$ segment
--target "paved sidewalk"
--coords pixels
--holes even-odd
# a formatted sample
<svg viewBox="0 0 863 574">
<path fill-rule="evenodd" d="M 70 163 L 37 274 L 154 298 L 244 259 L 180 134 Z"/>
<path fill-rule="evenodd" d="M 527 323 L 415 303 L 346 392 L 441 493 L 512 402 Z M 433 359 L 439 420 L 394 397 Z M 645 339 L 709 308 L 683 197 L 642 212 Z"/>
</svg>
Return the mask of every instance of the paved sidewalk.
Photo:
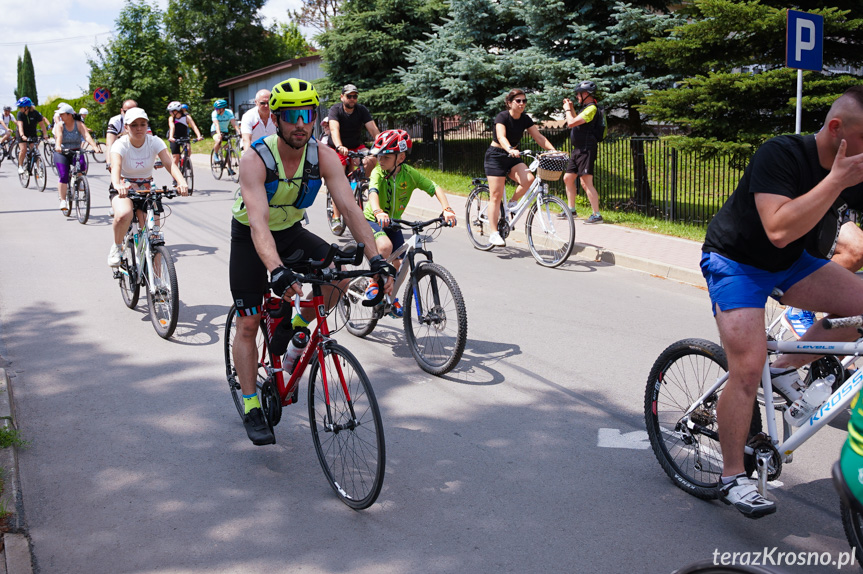
<svg viewBox="0 0 863 574">
<path fill-rule="evenodd" d="M 606 223 L 598 224 L 586 224 L 583 218 L 576 221 L 576 243 L 571 257 L 603 262 L 702 287 L 706 286 L 699 267 L 702 243 Z M 436 199 L 420 191 L 415 191 L 406 212 L 414 217 L 429 219 L 440 213 L 440 205 Z M 448 200 L 459 218 L 459 226 L 463 226 L 466 203 L 466 196 L 448 194 Z M 525 242 L 523 218 L 510 235 L 510 240 Z M 193 154 L 193 160 L 196 167 L 209 169 L 208 156 L 204 154 Z M 211 177 L 208 172 L 202 177 Z"/>
</svg>

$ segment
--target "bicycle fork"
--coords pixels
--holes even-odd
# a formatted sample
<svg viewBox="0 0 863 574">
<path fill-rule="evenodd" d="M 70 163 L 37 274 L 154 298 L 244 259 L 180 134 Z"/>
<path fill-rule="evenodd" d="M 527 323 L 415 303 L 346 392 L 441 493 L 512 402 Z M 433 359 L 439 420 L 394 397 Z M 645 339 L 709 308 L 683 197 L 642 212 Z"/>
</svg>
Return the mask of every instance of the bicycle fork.
<svg viewBox="0 0 863 574">
<path fill-rule="evenodd" d="M 335 435 L 344 430 L 354 430 L 361 424 L 358 420 L 354 411 L 353 404 L 342 367 L 338 360 L 334 358 L 333 361 L 351 416 L 350 420 L 343 424 L 336 424 L 333 418 L 330 403 L 329 383 L 325 366 L 325 360 L 327 353 L 325 352 L 324 343 L 318 346 L 318 357 L 324 390 L 327 420 L 325 422 L 324 427 L 327 432 L 333 432 Z"/>
</svg>

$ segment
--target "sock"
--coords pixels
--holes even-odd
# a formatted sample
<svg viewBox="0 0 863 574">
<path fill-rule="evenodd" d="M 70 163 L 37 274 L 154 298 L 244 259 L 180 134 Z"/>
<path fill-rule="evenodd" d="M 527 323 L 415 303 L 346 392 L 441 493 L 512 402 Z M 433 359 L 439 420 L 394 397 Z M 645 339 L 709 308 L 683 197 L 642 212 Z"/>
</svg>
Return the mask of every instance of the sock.
<svg viewBox="0 0 863 574">
<path fill-rule="evenodd" d="M 291 324 L 295 329 L 299 327 L 304 328 L 308 326 L 310 322 L 305 320 L 300 314 L 296 314 L 291 320 Z"/>
<path fill-rule="evenodd" d="M 743 477 L 747 476 L 746 475 L 745 473 L 739 473 L 741 474 L 734 475 L 730 477 L 722 476 L 721 477 L 721 481 L 723 485 L 725 485 L 729 484 L 738 478 Z"/>
<path fill-rule="evenodd" d="M 253 408 L 260 408 L 260 404 L 259 399 L 257 393 L 250 395 L 243 395 L 244 407 L 244 413 L 248 414 Z"/>
</svg>

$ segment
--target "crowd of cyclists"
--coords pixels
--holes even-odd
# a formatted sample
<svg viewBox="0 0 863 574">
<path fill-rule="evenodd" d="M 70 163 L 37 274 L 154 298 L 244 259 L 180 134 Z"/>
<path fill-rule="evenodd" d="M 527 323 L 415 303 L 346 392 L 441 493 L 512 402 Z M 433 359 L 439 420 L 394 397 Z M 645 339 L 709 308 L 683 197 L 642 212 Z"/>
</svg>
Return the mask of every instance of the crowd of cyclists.
<svg viewBox="0 0 863 574">
<path fill-rule="evenodd" d="M 231 209 L 229 283 L 238 318 L 233 354 L 244 401 L 244 425 L 249 439 L 256 445 L 273 444 L 274 437 L 263 416 L 256 388 L 256 340 L 263 297 L 270 291 L 286 299 L 304 292 L 284 259 L 301 250 L 306 257 L 324 258 L 329 244 L 302 226 L 306 209 L 313 204 L 324 182 L 333 202 L 334 226 L 346 225 L 357 242 L 363 243 L 370 267 L 377 275 L 365 296 L 372 300 L 381 288 L 390 295 L 396 269 L 385 258 L 405 242 L 399 229 L 388 226 L 391 220 L 401 217 L 415 188 L 437 198 L 449 226 L 457 223 L 444 189 L 405 163 L 413 143 L 406 130 L 379 130 L 369 110 L 359 103 L 357 86 L 345 84 L 338 101 L 323 119 L 325 142 L 314 138 L 321 98 L 311 82 L 292 77 L 256 94 L 254 107 L 238 123 L 224 98 L 214 102 L 211 118 L 212 152 L 217 154 L 231 128 L 244 139 L 240 168 L 240 193 Z M 726 465 L 719 496 L 748 516 L 757 517 L 775 512 L 775 503 L 761 496 L 743 470 L 743 443 L 755 392 L 763 360 L 763 309 L 766 298 L 780 286 L 787 301 L 848 314 L 863 312 L 854 274 L 806 253 L 806 237 L 840 195 L 863 186 L 863 89 L 850 90 L 836 101 L 819 136 L 771 140 L 756 154 L 738 188 L 708 228 L 703 267 L 719 329 L 728 352 L 731 375 L 720 406 L 720 440 Z M 176 140 L 202 136 L 186 105 L 176 101 L 167 104 L 169 147 L 153 133 L 147 112 L 128 99 L 108 124 L 106 133 L 113 237 L 107 265 L 120 265 L 121 244 L 134 210 L 128 191 L 150 191 L 157 159 L 170 171 L 179 194 L 188 195 L 188 186 L 179 167 L 180 148 Z M 519 184 L 513 201 L 533 182 L 517 148 L 525 132 L 547 151 L 555 149 L 525 112 L 527 94 L 516 88 L 505 96 L 506 109 L 496 116 L 493 140 L 484 158 L 492 204 L 505 201 L 504 184 L 507 177 Z M 42 116 L 26 96 L 18 100 L 19 167 L 29 146 L 52 131 L 55 140 L 54 159 L 58 171 L 61 209 L 67 209 L 65 190 L 71 153 L 86 143 L 96 147 L 84 120 L 88 111 L 60 103 L 52 123 Z M 854 500 L 863 498 L 863 406 L 857 404 L 848 445 L 843 449 L 842 488 Z M 349 152 L 369 151 L 363 162 L 369 176 L 369 198 L 362 210 L 346 178 L 353 168 Z M 594 120 L 596 105 L 587 118 L 565 99 L 567 125 L 575 129 Z M 575 92 L 583 109 L 595 102 L 593 82 L 582 82 Z M 592 173 L 594 156 L 570 159 L 569 174 Z M 0 124 L 0 142 L 11 139 L 11 107 L 6 106 Z M 307 330 L 313 314 L 297 313 L 291 320 L 291 330 Z M 330 307 L 336 304 L 342 283 L 323 292 Z M 833 288 L 820 299 L 808 284 L 820 285 L 826 282 Z M 801 179 L 792 175 L 813 161 L 812 173 Z M 775 365 L 777 378 L 800 364 Z M 832 228 L 826 232 L 834 248 L 840 231 Z M 364 145 L 364 130 L 375 140 L 370 150 Z M 505 245 L 496 232 L 490 238 L 493 245 Z M 498 210 L 488 210 L 493 229 Z M 816 322 L 815 333 L 823 339 L 827 336 Z M 593 223 L 602 220 L 595 205 Z M 753 280 L 756 267 L 767 271 Z M 837 296 L 836 285 L 846 286 Z"/>
</svg>

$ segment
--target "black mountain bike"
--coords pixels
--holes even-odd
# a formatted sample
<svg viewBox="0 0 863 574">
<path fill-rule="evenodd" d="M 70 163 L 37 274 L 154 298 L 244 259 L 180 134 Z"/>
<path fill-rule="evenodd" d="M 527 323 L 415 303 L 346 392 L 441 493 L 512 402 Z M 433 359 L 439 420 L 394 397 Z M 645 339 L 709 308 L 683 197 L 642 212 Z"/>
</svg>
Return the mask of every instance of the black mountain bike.
<svg viewBox="0 0 863 574">
<path fill-rule="evenodd" d="M 179 167 L 189 189 L 190 193 L 194 191 L 194 173 L 191 158 L 191 153 L 190 138 L 176 138 L 175 140 L 181 149 Z"/>
<path fill-rule="evenodd" d="M 28 188 L 32 176 L 36 188 L 41 192 L 45 191 L 47 176 L 46 169 L 44 161 L 38 149 L 38 142 L 32 141 L 28 141 L 27 151 L 23 165 L 23 173 L 19 173 L 19 180 L 23 188 Z"/>
<path fill-rule="evenodd" d="M 361 210 L 364 208 L 364 204 L 368 197 L 368 180 L 363 163 L 363 159 L 369 153 L 366 151 L 349 151 L 348 154 L 349 161 L 346 170 L 350 168 L 354 161 L 358 159 L 358 166 L 354 169 L 346 173 L 350 185 L 356 201 Z M 345 227 L 344 223 L 339 231 L 334 230 L 334 222 L 333 211 L 334 205 L 329 190 L 327 190 L 326 199 L 326 210 L 329 227 L 332 233 L 337 236 L 340 236 L 344 233 Z"/>
</svg>

